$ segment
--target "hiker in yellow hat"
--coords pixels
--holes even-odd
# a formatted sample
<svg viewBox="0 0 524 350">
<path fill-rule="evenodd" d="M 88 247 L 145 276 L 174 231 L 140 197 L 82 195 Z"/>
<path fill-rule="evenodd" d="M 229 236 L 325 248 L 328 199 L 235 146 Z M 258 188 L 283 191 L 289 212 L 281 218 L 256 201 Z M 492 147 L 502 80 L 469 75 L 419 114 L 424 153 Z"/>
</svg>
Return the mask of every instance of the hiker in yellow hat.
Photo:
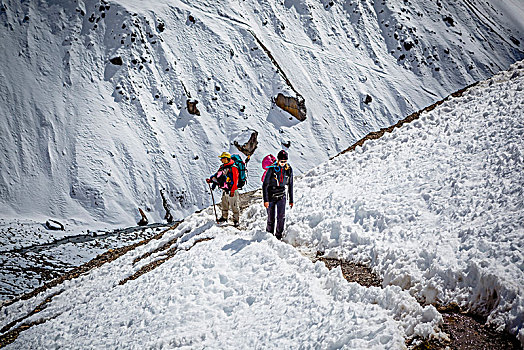
<svg viewBox="0 0 524 350">
<path fill-rule="evenodd" d="M 222 164 L 216 174 L 207 179 L 206 182 L 213 185 L 213 189 L 217 186 L 223 190 L 221 204 L 222 216 L 216 221 L 219 223 L 223 223 L 227 221 L 228 217 L 229 209 L 231 209 L 233 213 L 233 223 L 236 228 L 239 224 L 239 217 L 240 213 L 238 185 L 239 175 L 239 170 L 232 158 L 231 154 L 227 152 L 223 152 L 219 157 L 222 163 Z"/>
</svg>

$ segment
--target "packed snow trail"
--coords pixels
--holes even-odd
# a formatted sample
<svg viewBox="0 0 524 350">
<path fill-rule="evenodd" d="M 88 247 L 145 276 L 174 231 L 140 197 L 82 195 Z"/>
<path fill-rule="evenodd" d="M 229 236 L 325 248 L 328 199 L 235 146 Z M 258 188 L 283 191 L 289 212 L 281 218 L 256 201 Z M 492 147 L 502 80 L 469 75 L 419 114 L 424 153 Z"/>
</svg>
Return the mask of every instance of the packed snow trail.
<svg viewBox="0 0 524 350">
<path fill-rule="evenodd" d="M 222 228 L 215 225 L 211 208 L 188 218 L 175 229 L 167 232 L 164 236 L 74 280 L 69 281 L 29 300 L 18 302 L 3 309 L 2 326 L 39 305 L 47 296 L 60 291 L 42 311 L 24 320 L 28 323 L 40 319 L 47 320 L 24 331 L 6 349 L 31 346 L 39 348 L 62 346 L 73 348 L 115 347 L 123 344 L 128 348 L 173 346 L 223 348 L 291 348 L 297 345 L 332 348 L 340 347 L 381 349 L 386 348 L 403 348 L 406 337 L 432 335 L 442 318 L 432 306 L 422 308 L 413 297 L 394 286 L 383 289 L 375 287 L 367 288 L 345 281 L 339 269 L 330 271 L 321 262 L 314 264 L 292 247 L 257 228 L 263 222 L 258 203 L 246 211 L 244 218 L 251 228 L 243 232 L 230 227 Z M 176 237 L 177 254 L 153 270 L 123 284 L 119 283 L 149 263 L 163 258 L 164 249 L 143 259 L 135 260 Z"/>
</svg>

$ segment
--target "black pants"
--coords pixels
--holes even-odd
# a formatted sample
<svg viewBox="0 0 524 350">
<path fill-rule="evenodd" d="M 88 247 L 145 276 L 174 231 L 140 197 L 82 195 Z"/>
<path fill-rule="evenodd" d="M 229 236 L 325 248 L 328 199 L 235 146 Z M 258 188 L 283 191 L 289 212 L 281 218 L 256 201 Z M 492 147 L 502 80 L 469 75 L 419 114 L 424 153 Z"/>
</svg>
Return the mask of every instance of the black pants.
<svg viewBox="0 0 524 350">
<path fill-rule="evenodd" d="M 276 232 L 275 236 L 277 239 L 281 239 L 283 234 L 285 218 L 286 196 L 276 202 L 269 202 L 269 206 L 267 209 L 268 216 L 267 223 L 266 231 L 274 234 L 275 224 L 275 208 L 276 210 L 277 218 Z"/>
</svg>

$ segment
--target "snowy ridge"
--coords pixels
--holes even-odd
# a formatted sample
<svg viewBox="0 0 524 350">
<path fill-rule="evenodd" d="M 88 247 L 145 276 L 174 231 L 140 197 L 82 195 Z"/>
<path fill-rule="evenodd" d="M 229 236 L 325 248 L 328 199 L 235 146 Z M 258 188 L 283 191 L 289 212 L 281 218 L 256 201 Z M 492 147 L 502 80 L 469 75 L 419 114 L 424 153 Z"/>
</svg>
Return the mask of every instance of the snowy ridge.
<svg viewBox="0 0 524 350">
<path fill-rule="evenodd" d="M 522 184 L 524 180 L 524 125 L 521 117 L 524 106 L 524 62 L 519 62 L 503 73 L 468 90 L 462 97 L 450 99 L 432 111 L 421 115 L 419 119 L 375 141 L 368 141 L 354 152 L 343 155 L 307 173 L 297 186 L 295 203 L 303 203 L 289 214 L 288 238 L 291 243 L 311 246 L 330 255 L 367 262 L 384 278 L 384 284 L 398 285 L 423 302 L 445 304 L 454 302 L 467 309 L 488 316 L 488 322 L 517 335 L 522 343 L 524 339 L 523 323 L 524 295 L 524 200 Z"/>
<path fill-rule="evenodd" d="M 130 226 L 138 220 L 137 206 L 145 210 L 151 221 L 160 222 L 165 214 L 160 192 L 164 190 L 173 215 L 178 219 L 211 203 L 202 180 L 217 168 L 216 155 L 224 150 L 235 151 L 232 141 L 245 142 L 253 130 L 259 131 L 259 147 L 248 167 L 252 178 L 259 178 L 261 158 L 287 144 L 297 173 L 307 171 L 313 164 L 334 155 L 370 131 L 389 126 L 401 118 L 474 81 L 487 78 L 523 56 L 524 29 L 521 20 L 524 10 L 520 1 L 474 3 L 470 2 L 380 1 L 311 2 L 304 0 L 273 2 L 157 1 L 153 4 L 134 0 L 57 2 L 1 0 L 0 7 L 0 143 L 4 151 L 0 156 L 0 204 L 3 218 L 45 220 L 51 216 L 72 227 Z M 307 119 L 301 123 L 273 106 L 271 99 L 280 92 L 295 95 L 258 43 L 259 39 L 269 50 L 295 88 L 306 99 Z M 187 113 L 186 99 L 197 99 L 200 117 Z M 259 187 L 254 180 L 247 189 Z"/>
</svg>

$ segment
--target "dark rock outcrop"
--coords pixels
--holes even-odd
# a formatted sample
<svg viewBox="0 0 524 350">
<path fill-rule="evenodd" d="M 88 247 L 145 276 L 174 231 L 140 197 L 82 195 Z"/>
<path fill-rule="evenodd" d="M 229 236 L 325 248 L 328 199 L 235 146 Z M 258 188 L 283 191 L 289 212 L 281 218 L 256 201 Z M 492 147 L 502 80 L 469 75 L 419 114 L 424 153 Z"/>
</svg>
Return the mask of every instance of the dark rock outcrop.
<svg viewBox="0 0 524 350">
<path fill-rule="evenodd" d="M 138 208 L 139 211 L 141 216 L 141 220 L 137 223 L 137 225 L 142 226 L 146 226 L 148 224 L 148 220 L 144 212 L 141 208 Z"/>
<path fill-rule="evenodd" d="M 115 56 L 117 57 L 114 57 L 109 60 L 112 64 L 117 65 L 123 65 L 123 61 L 121 57 L 119 56 Z"/>
<path fill-rule="evenodd" d="M 186 103 L 188 112 L 193 115 L 197 115 L 200 116 L 200 112 L 197 107 L 198 101 L 193 99 L 188 99 Z"/>
<path fill-rule="evenodd" d="M 50 230 L 59 230 L 64 231 L 65 229 L 64 225 L 59 222 L 55 220 L 49 219 L 45 224 L 46 228 Z"/>
<path fill-rule="evenodd" d="M 300 121 L 304 121 L 306 118 L 307 111 L 304 98 L 300 95 L 297 95 L 297 97 L 291 97 L 285 96 L 280 92 L 274 100 L 277 106 L 294 116 L 294 117 Z"/>
<path fill-rule="evenodd" d="M 240 145 L 237 141 L 234 141 L 234 144 L 240 152 L 249 157 L 254 153 L 257 147 L 258 143 L 257 139 L 258 135 L 258 131 L 253 131 L 253 132 L 250 137 L 250 138 L 244 145 Z"/>
</svg>

